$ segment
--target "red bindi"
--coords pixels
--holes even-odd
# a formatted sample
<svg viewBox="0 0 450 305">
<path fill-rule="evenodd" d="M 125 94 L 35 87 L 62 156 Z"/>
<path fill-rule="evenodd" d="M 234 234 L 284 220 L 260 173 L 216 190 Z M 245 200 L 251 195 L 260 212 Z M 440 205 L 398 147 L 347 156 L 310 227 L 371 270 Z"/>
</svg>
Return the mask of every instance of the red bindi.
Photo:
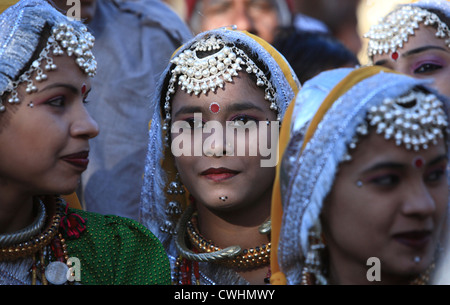
<svg viewBox="0 0 450 305">
<path fill-rule="evenodd" d="M 84 95 L 85 94 L 87 90 L 87 87 L 84 83 L 81 88 L 81 93 Z"/>
<path fill-rule="evenodd" d="M 391 57 L 395 62 L 397 60 L 399 56 L 398 52 L 393 52 L 391 56 Z"/>
<path fill-rule="evenodd" d="M 425 163 L 422 157 L 416 157 L 413 162 L 413 165 L 417 168 L 422 168 L 422 167 L 424 164 Z"/>
<path fill-rule="evenodd" d="M 220 111 L 220 107 L 218 103 L 212 102 L 214 103 L 211 103 L 209 108 L 211 112 L 215 114 L 219 112 Z"/>
</svg>

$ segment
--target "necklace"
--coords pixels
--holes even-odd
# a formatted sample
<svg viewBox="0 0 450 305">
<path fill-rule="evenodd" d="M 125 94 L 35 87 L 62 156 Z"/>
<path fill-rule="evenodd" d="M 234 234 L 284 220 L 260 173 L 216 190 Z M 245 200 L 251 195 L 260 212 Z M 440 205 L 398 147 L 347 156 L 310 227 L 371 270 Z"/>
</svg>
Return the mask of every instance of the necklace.
<svg viewBox="0 0 450 305">
<path fill-rule="evenodd" d="M 62 201 L 58 200 L 56 212 L 51 221 L 47 229 L 41 233 L 34 236 L 27 240 L 11 245 L 0 248 L 0 261 L 7 260 L 13 260 L 26 257 L 36 253 L 41 250 L 46 246 L 50 244 L 51 240 L 55 237 L 58 232 L 58 228 L 62 217 L 64 212 L 64 207 Z"/>
<path fill-rule="evenodd" d="M 233 257 L 218 261 L 218 263 L 222 264 L 230 268 L 240 271 L 246 271 L 266 266 L 270 264 L 270 259 L 271 243 L 269 243 L 253 248 L 243 250 Z M 187 233 L 192 244 L 198 252 L 205 253 L 217 252 L 223 250 L 211 241 L 204 238 L 198 230 L 196 217 L 192 217 L 190 221 L 187 224 Z"/>
<path fill-rule="evenodd" d="M 39 203 L 37 216 L 32 224 L 21 230 L 17 232 L 8 234 L 4 234 L 0 235 L 0 246 L 9 246 L 13 244 L 19 243 L 27 240 L 33 236 L 37 235 L 42 229 L 44 225 L 46 217 L 46 211 L 45 206 L 41 199 L 38 199 L 38 203 Z"/>
</svg>

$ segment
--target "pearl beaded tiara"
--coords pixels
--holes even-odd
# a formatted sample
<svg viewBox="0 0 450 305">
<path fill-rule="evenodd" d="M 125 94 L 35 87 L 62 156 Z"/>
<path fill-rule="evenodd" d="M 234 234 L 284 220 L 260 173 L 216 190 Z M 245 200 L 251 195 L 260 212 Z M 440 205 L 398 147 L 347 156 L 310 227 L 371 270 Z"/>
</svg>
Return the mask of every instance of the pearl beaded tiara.
<svg viewBox="0 0 450 305">
<path fill-rule="evenodd" d="M 75 58 L 76 63 L 82 71 L 91 77 L 95 75 L 97 65 L 92 50 L 94 43 L 94 38 L 83 24 L 75 21 L 71 21 L 65 16 L 58 12 L 44 0 L 24 0 L 6 10 L 0 17 L 0 97 L 6 93 L 11 92 L 9 103 L 20 103 L 17 91 L 18 86 L 22 83 L 27 83 L 26 93 L 30 94 L 37 91 L 34 81 L 41 82 L 48 78 L 46 72 L 54 70 L 58 67 L 54 64 L 52 56 L 60 56 L 65 53 Z M 40 53 L 37 59 L 32 62 L 28 70 L 18 75 L 29 63 L 38 46 L 44 29 L 50 27 L 50 35 L 45 46 Z M 0 112 L 5 111 L 6 107 L 0 102 Z"/>
<path fill-rule="evenodd" d="M 417 151 L 421 149 L 428 149 L 430 144 L 436 145 L 439 139 L 444 138 L 444 132 L 448 125 L 443 103 L 434 94 L 413 90 L 408 94 L 395 99 L 389 98 L 384 99 L 380 105 L 371 107 L 368 111 L 367 116 L 367 120 L 361 124 L 356 128 L 356 134 L 349 145 L 350 150 L 356 148 L 359 136 L 366 136 L 369 132 L 369 127 L 372 126 L 376 129 L 376 133 L 384 136 L 386 140 L 394 139 L 397 146 L 403 145 L 408 150 L 412 150 Z M 348 151 L 343 160 L 350 161 L 351 157 Z"/>
<path fill-rule="evenodd" d="M 427 10 L 416 6 L 408 5 L 404 5 L 393 11 L 379 21 L 380 23 L 371 27 L 368 33 L 363 36 L 369 39 L 367 52 L 370 58 L 375 55 L 392 52 L 396 54 L 398 48 L 402 48 L 403 46 L 419 27 L 421 23 L 428 26 L 434 26 L 437 28 L 436 37 L 444 39 L 447 46 L 450 47 L 450 31 L 447 25 L 439 19 L 437 15 Z"/>
</svg>

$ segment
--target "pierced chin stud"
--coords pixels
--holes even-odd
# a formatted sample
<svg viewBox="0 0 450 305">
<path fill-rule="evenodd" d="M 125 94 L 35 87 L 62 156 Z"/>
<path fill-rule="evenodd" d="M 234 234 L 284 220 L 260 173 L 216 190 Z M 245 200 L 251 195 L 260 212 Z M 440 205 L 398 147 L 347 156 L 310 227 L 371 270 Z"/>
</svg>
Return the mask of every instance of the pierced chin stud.
<svg viewBox="0 0 450 305">
<path fill-rule="evenodd" d="M 226 196 L 222 196 L 218 198 L 221 199 L 219 200 L 225 201 L 229 198 Z"/>
<path fill-rule="evenodd" d="M 220 112 L 220 105 L 218 103 L 214 102 L 210 104 L 209 109 L 211 113 L 216 114 Z"/>
</svg>

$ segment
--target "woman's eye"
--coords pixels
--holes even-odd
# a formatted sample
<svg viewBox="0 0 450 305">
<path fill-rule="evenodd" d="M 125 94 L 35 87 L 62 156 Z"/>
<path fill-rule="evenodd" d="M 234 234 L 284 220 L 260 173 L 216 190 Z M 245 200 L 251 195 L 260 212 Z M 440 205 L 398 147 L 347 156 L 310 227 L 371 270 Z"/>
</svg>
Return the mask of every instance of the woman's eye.
<svg viewBox="0 0 450 305">
<path fill-rule="evenodd" d="M 63 96 L 58 96 L 60 97 L 53 98 L 47 101 L 46 104 L 56 107 L 60 107 L 64 106 L 65 102 L 65 97 Z"/>
<path fill-rule="evenodd" d="M 245 115 L 241 115 L 236 117 L 231 120 L 232 123 L 231 124 L 235 126 L 240 126 L 244 124 L 244 125 L 248 123 L 249 122 L 258 122 L 258 119 L 255 118 L 250 116 Z"/>
<path fill-rule="evenodd" d="M 431 173 L 426 176 L 426 181 L 431 182 L 435 182 L 440 181 L 441 178 L 445 176 L 446 170 L 444 169 L 438 169 L 431 172 Z"/>
<path fill-rule="evenodd" d="M 370 180 L 370 182 L 380 186 L 394 186 L 398 184 L 400 180 L 400 178 L 396 175 L 382 175 L 384 176 L 377 177 Z"/>
<path fill-rule="evenodd" d="M 424 74 L 431 73 L 442 68 L 442 66 L 438 64 L 428 63 L 426 63 L 421 65 L 413 71 L 416 74 Z"/>
<path fill-rule="evenodd" d="M 185 120 L 189 125 L 191 129 L 203 128 L 204 124 L 205 123 L 201 120 L 196 120 L 192 118 L 193 119 L 187 119 Z"/>
</svg>

